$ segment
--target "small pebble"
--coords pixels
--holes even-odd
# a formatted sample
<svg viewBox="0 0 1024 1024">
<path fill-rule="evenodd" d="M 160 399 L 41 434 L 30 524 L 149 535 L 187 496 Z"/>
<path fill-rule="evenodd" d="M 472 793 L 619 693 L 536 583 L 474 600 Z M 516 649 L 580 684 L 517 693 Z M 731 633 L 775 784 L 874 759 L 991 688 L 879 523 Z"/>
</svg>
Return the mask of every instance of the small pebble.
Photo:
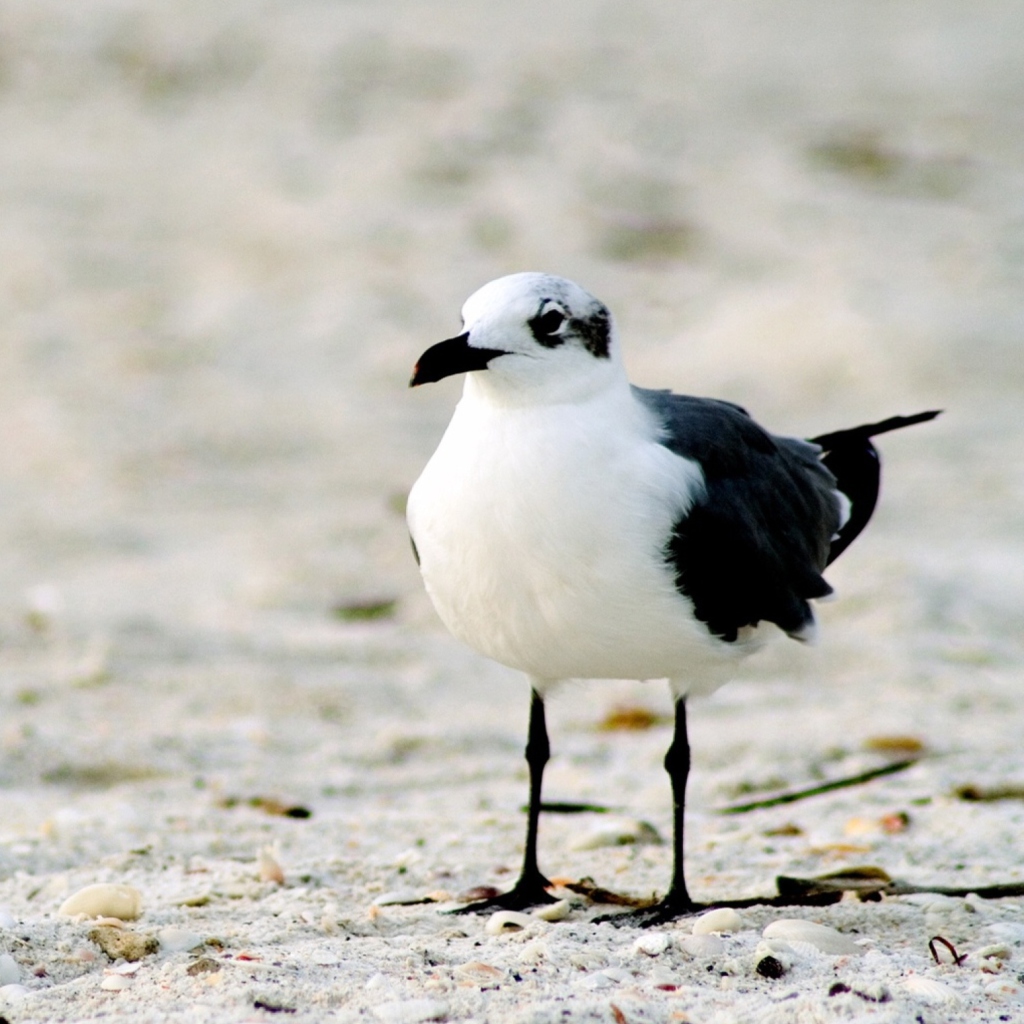
<svg viewBox="0 0 1024 1024">
<path fill-rule="evenodd" d="M 495 912 L 488 920 L 485 926 L 486 933 L 493 935 L 498 935 L 506 932 L 523 930 L 538 919 L 528 914 L 508 910 Z"/>
<path fill-rule="evenodd" d="M 10 954 L 4 953 L 0 955 L 0 986 L 17 984 L 20 980 L 21 972 L 19 965 Z"/>
<path fill-rule="evenodd" d="M 700 958 L 721 956 L 725 949 L 725 944 L 717 934 L 686 935 L 678 938 L 677 945 L 680 949 L 691 956 Z"/>
<path fill-rule="evenodd" d="M 670 936 L 664 933 L 653 932 L 643 934 L 633 942 L 633 953 L 642 954 L 653 957 L 663 954 L 669 947 L 671 943 Z"/>
<path fill-rule="evenodd" d="M 122 959 L 133 962 L 155 953 L 159 948 L 159 941 L 153 935 L 143 935 L 128 929 L 106 926 L 99 926 L 90 930 L 87 937 L 97 945 L 112 960 Z"/>
<path fill-rule="evenodd" d="M 84 887 L 65 900 L 57 912 L 62 916 L 75 917 L 79 915 L 89 918 L 109 917 L 125 921 L 136 920 L 142 914 L 142 896 L 138 889 L 131 886 L 107 883 L 98 883 Z"/>
<path fill-rule="evenodd" d="M 949 986 L 936 980 L 918 975 L 911 975 L 904 979 L 903 985 L 906 991 L 917 999 L 930 1005 L 947 1005 L 959 1002 L 959 998 L 956 992 Z"/>
<path fill-rule="evenodd" d="M 782 977 L 786 973 L 787 969 L 785 965 L 778 959 L 771 955 L 767 955 L 759 960 L 755 968 L 757 974 L 767 979 L 777 979 Z"/>
<path fill-rule="evenodd" d="M 384 1024 L 422 1024 L 420 1022 L 445 1020 L 449 1012 L 447 1004 L 439 1000 L 429 999 L 412 999 L 382 1003 L 372 1009 L 372 1013 Z"/>
<path fill-rule="evenodd" d="M 799 942 L 807 943 L 824 953 L 835 955 L 860 955 L 865 951 L 849 937 L 828 926 L 801 919 L 781 919 L 771 923 L 762 931 L 765 939 L 778 938 L 790 943 Z"/>
<path fill-rule="evenodd" d="M 705 912 L 694 920 L 691 931 L 693 935 L 702 935 L 725 932 L 735 932 L 743 929 L 743 919 L 733 908 L 719 908 Z"/>
<path fill-rule="evenodd" d="M 554 903 L 542 905 L 532 911 L 532 916 L 548 922 L 555 922 L 565 919 L 571 911 L 571 902 L 565 898 Z"/>
<path fill-rule="evenodd" d="M 129 988 L 132 984 L 132 979 L 128 976 L 117 974 L 104 976 L 99 988 L 108 991 L 120 991 Z"/>
</svg>

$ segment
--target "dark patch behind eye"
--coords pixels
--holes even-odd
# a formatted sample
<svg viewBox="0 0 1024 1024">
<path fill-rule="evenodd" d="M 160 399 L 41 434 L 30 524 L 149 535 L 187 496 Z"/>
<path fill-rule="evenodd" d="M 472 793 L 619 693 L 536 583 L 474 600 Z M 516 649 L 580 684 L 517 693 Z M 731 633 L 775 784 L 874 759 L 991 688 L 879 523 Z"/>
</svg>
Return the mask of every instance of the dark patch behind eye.
<svg viewBox="0 0 1024 1024">
<path fill-rule="evenodd" d="M 553 348 L 563 344 L 565 338 L 554 333 L 559 329 L 566 319 L 565 315 L 558 308 L 552 308 L 543 313 L 539 313 L 528 321 L 534 339 L 543 346 Z"/>
<path fill-rule="evenodd" d="M 602 305 L 598 305 L 595 311 L 586 318 L 575 318 L 570 321 L 570 329 L 582 340 L 585 347 L 593 355 L 598 358 L 608 358 L 610 345 L 610 312 Z"/>
</svg>

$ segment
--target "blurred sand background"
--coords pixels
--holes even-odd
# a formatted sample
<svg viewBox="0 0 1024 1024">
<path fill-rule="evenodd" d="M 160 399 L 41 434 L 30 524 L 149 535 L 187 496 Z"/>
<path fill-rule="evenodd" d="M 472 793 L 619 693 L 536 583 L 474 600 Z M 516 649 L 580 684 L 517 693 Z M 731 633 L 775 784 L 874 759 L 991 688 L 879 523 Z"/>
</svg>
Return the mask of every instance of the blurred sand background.
<svg viewBox="0 0 1024 1024">
<path fill-rule="evenodd" d="M 616 313 L 634 382 L 736 400 L 776 432 L 806 435 L 929 407 L 947 410 L 938 422 L 883 439 L 884 496 L 872 527 L 829 573 L 840 600 L 821 608 L 823 642 L 811 652 L 783 643 L 693 712 L 692 888 L 707 898 L 771 891 L 773 875 L 872 861 L 915 881 L 1019 880 L 1020 803 L 963 804 L 950 788 L 1024 780 L 1024 529 L 1024 82 L 1016 2 L 539 3 L 289 3 L 6 0 L 0 11 L 0 896 L 36 945 L 17 954 L 32 996 L 11 1005 L 11 1021 L 200 1013 L 198 996 L 99 992 L 100 966 L 79 963 L 53 912 L 65 893 L 94 880 L 128 880 L 145 891 L 154 922 L 181 922 L 240 946 L 265 943 L 282 957 L 326 916 L 363 920 L 375 893 L 505 883 L 519 856 L 527 687 L 517 676 L 462 649 L 443 632 L 420 588 L 401 513 L 403 497 L 439 438 L 459 392 L 454 380 L 409 393 L 406 379 L 419 352 L 455 331 L 461 301 L 487 279 L 521 269 L 545 270 L 578 280 Z M 622 684 L 572 688 L 551 704 L 550 799 L 600 801 L 667 830 L 666 727 L 617 736 L 595 728 L 619 704 L 669 710 L 662 687 Z M 709 815 L 739 794 L 805 784 L 879 764 L 864 741 L 890 735 L 918 737 L 932 756 L 903 777 L 741 822 Z M 589 824 L 545 819 L 541 859 L 550 871 L 642 894 L 665 884 L 670 852 L 657 845 L 568 853 L 568 841 Z M 273 842 L 295 891 L 259 888 L 185 912 L 173 902 L 200 871 L 235 887 L 254 877 L 255 850 Z M 320 1014 L 372 1011 L 365 985 L 391 961 L 316 980 Z M 926 797 L 903 835 L 870 834 L 844 854 L 849 818 L 897 810 Z M 253 999 L 244 984 L 204 992 L 215 1020 L 247 1019 Z M 221 803 L 262 794 L 311 808 L 308 822 Z M 419 908 L 393 934 L 434 934 L 436 910 Z M 769 843 L 763 830 L 793 820 L 803 835 Z M 292 891 L 294 921 L 267 907 Z M 386 603 L 378 619 L 352 619 L 365 603 Z"/>
</svg>

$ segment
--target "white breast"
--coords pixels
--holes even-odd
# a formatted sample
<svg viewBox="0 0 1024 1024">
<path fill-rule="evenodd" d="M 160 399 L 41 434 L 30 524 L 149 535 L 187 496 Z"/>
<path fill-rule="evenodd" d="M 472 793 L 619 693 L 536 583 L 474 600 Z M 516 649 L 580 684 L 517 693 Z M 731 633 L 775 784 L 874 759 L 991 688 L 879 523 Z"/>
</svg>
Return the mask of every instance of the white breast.
<svg viewBox="0 0 1024 1024">
<path fill-rule="evenodd" d="M 498 661 L 542 679 L 583 678 L 669 678 L 694 681 L 699 689 L 711 689 L 723 680 L 712 669 L 733 662 L 746 646 L 717 642 L 693 616 L 691 603 L 678 592 L 663 550 L 672 528 L 704 484 L 699 467 L 657 443 L 657 426 L 626 387 L 606 390 L 582 403 L 506 407 L 489 402 L 468 388 L 440 445 L 410 494 L 407 515 L 428 592 L 443 623 L 464 642 Z"/>
</svg>

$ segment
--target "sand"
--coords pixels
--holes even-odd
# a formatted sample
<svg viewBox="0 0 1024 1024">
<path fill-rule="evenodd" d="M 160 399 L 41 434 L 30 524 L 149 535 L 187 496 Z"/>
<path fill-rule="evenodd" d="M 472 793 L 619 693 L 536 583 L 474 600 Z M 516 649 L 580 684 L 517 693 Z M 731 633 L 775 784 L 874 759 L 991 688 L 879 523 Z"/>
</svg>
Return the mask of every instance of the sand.
<svg viewBox="0 0 1024 1024">
<path fill-rule="evenodd" d="M 691 4 L 239 3 L 13 0 L 0 13 L 0 1008 L 6 1021 L 466 1021 L 919 1022 L 1024 1020 L 1024 900 L 904 896 L 818 908 L 752 908 L 718 941 L 691 942 L 689 920 L 648 933 L 592 921 L 610 909 L 577 899 L 564 919 L 492 935 L 484 918 L 445 914 L 472 887 L 509 885 L 522 852 L 526 682 L 448 638 L 423 595 L 403 527 L 402 501 L 458 400 L 455 380 L 409 393 L 406 379 L 419 352 L 455 330 L 463 298 L 503 272 L 540 268 L 578 279 L 617 313 L 634 381 L 735 400 L 779 433 L 808 434 L 938 406 L 941 420 L 884 439 L 885 489 L 874 523 L 829 574 L 839 599 L 821 607 L 822 642 L 811 651 L 782 640 L 690 713 L 694 751 L 688 841 L 691 890 L 704 901 L 772 894 L 776 879 L 871 864 L 912 885 L 970 889 L 1024 880 L 1022 682 L 1024 582 L 1021 288 L 1024 283 L 1024 91 L 1016 3 Z M 669 835 L 664 687 L 626 682 L 568 686 L 551 700 L 548 799 L 602 805 L 608 814 L 544 815 L 540 855 L 547 873 L 641 899 L 665 888 L 671 859 L 665 843 L 611 841 Z M 57 914 L 66 897 L 95 882 L 135 886 L 144 910 L 128 927 L 145 956 L 112 961 L 89 936 L 97 924 Z M 911 748 L 920 744 L 915 766 L 859 786 L 735 816 L 722 807 L 878 768 Z M 767 948 L 762 929 L 785 917 L 821 922 L 849 937 L 861 952 L 832 955 L 803 940 Z M 600 728 L 618 707 L 650 710 L 648 729 Z M 974 802 L 957 795 L 969 785 L 998 797 Z M 757 973 L 770 953 L 784 972 Z"/>
</svg>

